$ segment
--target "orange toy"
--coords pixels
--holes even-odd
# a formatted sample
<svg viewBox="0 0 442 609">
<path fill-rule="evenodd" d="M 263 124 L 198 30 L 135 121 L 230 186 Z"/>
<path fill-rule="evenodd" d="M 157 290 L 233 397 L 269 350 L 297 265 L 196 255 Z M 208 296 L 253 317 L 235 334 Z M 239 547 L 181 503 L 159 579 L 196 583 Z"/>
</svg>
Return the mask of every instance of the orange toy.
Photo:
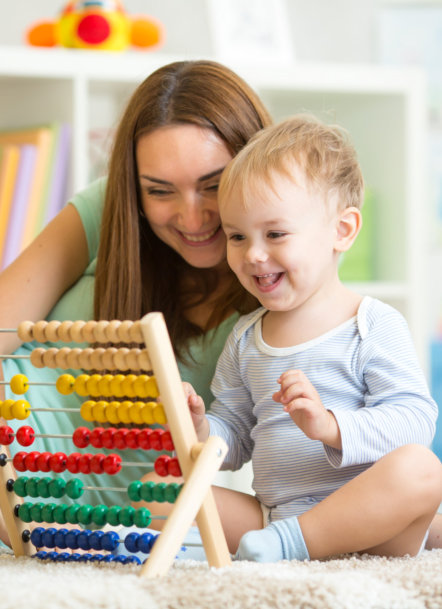
<svg viewBox="0 0 442 609">
<path fill-rule="evenodd" d="M 158 48 L 164 41 L 164 31 L 161 23 L 150 17 L 143 16 L 129 17 L 119 0 L 77 0 L 68 2 L 57 20 L 51 21 L 42 21 L 35 24 L 28 30 L 26 38 L 28 43 L 33 46 L 46 47 L 62 46 L 71 48 L 122 51 L 131 46 L 146 49 Z"/>
</svg>

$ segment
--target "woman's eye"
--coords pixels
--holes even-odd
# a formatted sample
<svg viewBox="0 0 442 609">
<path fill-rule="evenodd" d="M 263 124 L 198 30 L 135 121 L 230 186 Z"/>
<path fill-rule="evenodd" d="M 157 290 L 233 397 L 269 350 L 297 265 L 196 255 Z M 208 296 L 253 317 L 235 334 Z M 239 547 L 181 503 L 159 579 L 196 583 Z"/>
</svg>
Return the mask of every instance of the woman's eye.
<svg viewBox="0 0 442 609">
<path fill-rule="evenodd" d="M 219 184 L 217 183 L 215 184 L 213 184 L 206 186 L 204 190 L 208 192 L 217 192 L 219 187 Z"/>
<path fill-rule="evenodd" d="M 146 191 L 148 195 L 153 196 L 158 196 L 158 197 L 170 195 L 172 191 L 158 188 L 147 188 Z"/>
</svg>

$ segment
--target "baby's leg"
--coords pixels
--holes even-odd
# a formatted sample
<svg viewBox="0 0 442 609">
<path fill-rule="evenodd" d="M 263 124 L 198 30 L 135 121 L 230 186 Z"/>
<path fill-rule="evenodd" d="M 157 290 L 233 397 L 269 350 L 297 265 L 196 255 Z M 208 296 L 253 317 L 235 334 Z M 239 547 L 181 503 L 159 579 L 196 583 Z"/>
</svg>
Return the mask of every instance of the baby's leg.
<svg viewBox="0 0 442 609">
<path fill-rule="evenodd" d="M 431 524 L 427 541 L 425 548 L 429 550 L 437 548 L 442 548 L 442 513 L 437 513 L 434 518 Z"/>
</svg>

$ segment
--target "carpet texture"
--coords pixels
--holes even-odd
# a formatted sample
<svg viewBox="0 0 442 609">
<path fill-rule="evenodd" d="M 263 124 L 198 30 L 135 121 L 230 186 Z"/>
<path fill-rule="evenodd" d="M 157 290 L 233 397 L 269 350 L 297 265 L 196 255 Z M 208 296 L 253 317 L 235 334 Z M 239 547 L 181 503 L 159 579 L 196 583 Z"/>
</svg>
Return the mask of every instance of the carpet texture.
<svg viewBox="0 0 442 609">
<path fill-rule="evenodd" d="M 211 569 L 205 563 L 188 560 L 177 561 L 166 576 L 152 580 L 138 577 L 140 567 L 132 565 L 85 563 L 51 563 L 29 558 L 14 558 L 10 553 L 0 552 L 0 609 L 70 609 L 83 607 L 94 609 L 298 609 L 442 609 L 442 550 L 424 551 L 419 558 L 390 559 L 352 556 L 323 561 L 304 562 L 287 561 L 271 564 L 236 562 L 229 568 Z"/>
</svg>

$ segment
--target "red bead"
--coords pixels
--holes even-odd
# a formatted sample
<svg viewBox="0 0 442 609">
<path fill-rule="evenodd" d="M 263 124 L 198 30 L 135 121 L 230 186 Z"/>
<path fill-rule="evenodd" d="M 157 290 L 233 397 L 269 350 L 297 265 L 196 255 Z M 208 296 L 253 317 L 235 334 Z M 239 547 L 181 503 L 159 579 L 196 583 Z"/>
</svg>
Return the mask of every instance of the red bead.
<svg viewBox="0 0 442 609">
<path fill-rule="evenodd" d="M 138 447 L 138 443 L 137 438 L 140 432 L 140 430 L 136 429 L 133 429 L 129 430 L 125 438 L 127 447 L 131 449 L 137 449 Z"/>
<path fill-rule="evenodd" d="M 84 448 L 88 446 L 90 442 L 90 430 L 85 427 L 78 427 L 74 432 L 72 438 L 74 445 L 79 448 Z"/>
<path fill-rule="evenodd" d="M 14 438 L 14 434 L 13 430 L 10 426 L 4 425 L 0 427 L 0 444 L 3 445 L 9 445 L 13 442 Z"/>
<path fill-rule="evenodd" d="M 13 458 L 13 463 L 14 467 L 17 471 L 24 472 L 26 471 L 25 459 L 27 455 L 27 453 L 23 451 L 19 451 L 21 452 L 16 453 Z"/>
<path fill-rule="evenodd" d="M 31 426 L 22 426 L 17 430 L 16 434 L 16 438 L 20 445 L 25 446 L 30 446 L 34 441 L 35 437 L 35 433 Z"/>
<path fill-rule="evenodd" d="M 150 438 L 153 432 L 153 430 L 149 428 L 146 428 L 141 430 L 137 437 L 138 447 L 142 449 L 147 450 L 151 449 L 151 447 Z"/>
<path fill-rule="evenodd" d="M 90 442 L 93 447 L 98 448 L 102 448 L 103 446 L 103 442 L 102 437 L 104 430 L 102 427 L 97 427 L 92 430 L 92 431 L 90 435 Z"/>
<path fill-rule="evenodd" d="M 105 454 L 95 454 L 91 459 L 90 463 L 91 471 L 97 474 L 102 474 L 104 471 L 103 466 L 103 462 L 105 458 Z"/>
<path fill-rule="evenodd" d="M 127 448 L 126 440 L 126 436 L 128 432 L 128 430 L 124 428 L 123 429 L 119 429 L 115 432 L 114 437 L 114 444 L 115 448 L 119 449 L 123 449 Z"/>
<path fill-rule="evenodd" d="M 48 452 L 42 452 L 44 453 L 40 453 L 39 457 L 37 459 L 37 463 L 38 471 L 43 472 L 50 472 L 51 470 L 50 460 L 52 457 L 52 453 Z"/>
<path fill-rule="evenodd" d="M 35 472 L 39 471 L 38 466 L 37 460 L 40 455 L 40 452 L 36 451 L 32 451 L 27 454 L 25 458 L 25 462 L 26 470 L 28 471 Z"/>
<path fill-rule="evenodd" d="M 91 460 L 93 455 L 88 453 L 84 454 L 82 454 L 79 459 L 78 468 L 79 466 L 79 472 L 84 473 L 82 474 L 87 474 L 91 473 Z"/>
<path fill-rule="evenodd" d="M 117 473 L 121 470 L 121 462 L 122 460 L 120 456 L 115 454 L 110 455 L 106 456 L 103 462 L 103 467 L 104 471 L 108 474 L 113 475 Z"/>
<path fill-rule="evenodd" d="M 161 439 L 163 433 L 163 429 L 155 429 L 157 430 L 153 430 L 150 439 L 151 448 L 155 450 L 161 450 L 163 449 Z"/>
<path fill-rule="evenodd" d="M 169 462 L 168 465 L 168 471 L 169 475 L 171 475 L 175 477 L 180 477 L 182 474 L 179 462 L 177 457 L 172 457 Z"/>
<path fill-rule="evenodd" d="M 159 476 L 164 477 L 168 475 L 169 474 L 168 467 L 169 462 L 171 459 L 171 457 L 167 455 L 160 455 L 156 460 L 154 464 L 154 467 L 155 471 Z"/>
<path fill-rule="evenodd" d="M 62 452 L 57 452 L 52 455 L 50 460 L 50 464 L 52 472 L 60 473 L 66 471 L 67 459 L 67 455 Z"/>
<path fill-rule="evenodd" d="M 162 448 L 164 450 L 170 451 L 174 451 L 174 446 L 172 438 L 170 431 L 164 431 L 161 438 Z"/>
<path fill-rule="evenodd" d="M 79 465 L 79 460 L 82 455 L 81 454 L 81 453 L 76 452 L 78 453 L 71 453 L 67 458 L 66 469 L 71 473 L 76 474 L 80 472 Z"/>
<path fill-rule="evenodd" d="M 114 447 L 114 436 L 116 432 L 116 428 L 111 427 L 111 428 L 104 429 L 102 436 L 102 443 L 104 448 L 113 449 Z"/>
</svg>

